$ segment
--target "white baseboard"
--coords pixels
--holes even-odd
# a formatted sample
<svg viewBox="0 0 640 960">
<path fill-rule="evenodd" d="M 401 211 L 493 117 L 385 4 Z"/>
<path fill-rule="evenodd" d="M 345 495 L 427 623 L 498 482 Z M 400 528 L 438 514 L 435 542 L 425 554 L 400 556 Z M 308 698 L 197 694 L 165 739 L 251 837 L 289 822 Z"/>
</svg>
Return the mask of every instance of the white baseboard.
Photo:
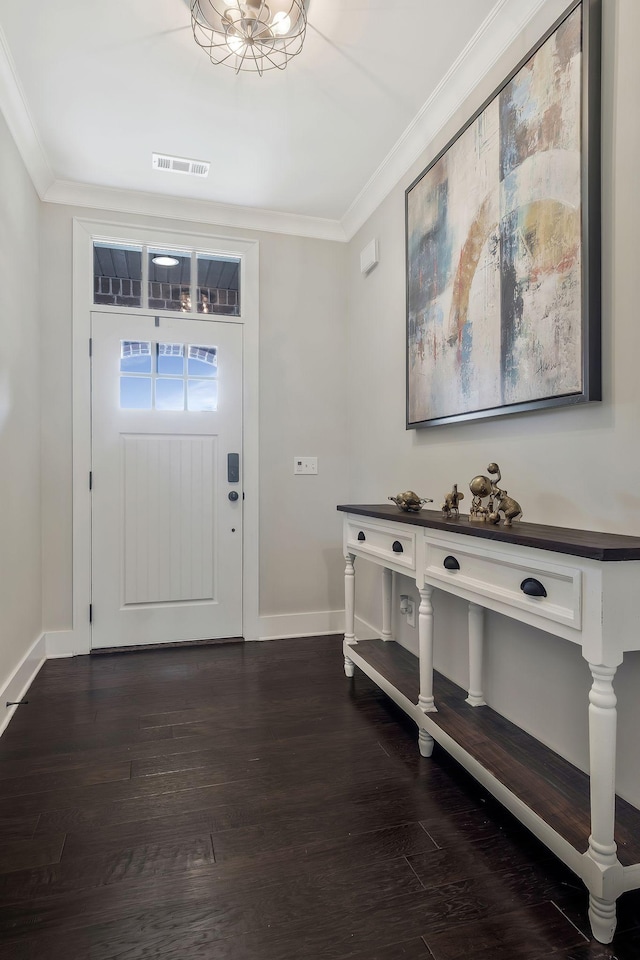
<svg viewBox="0 0 640 960">
<path fill-rule="evenodd" d="M 53 631 L 45 634 L 47 659 L 53 659 L 70 657 L 83 654 L 89 654 L 90 648 L 84 639 L 79 637 L 75 631 L 69 630 L 65 631 Z"/>
<path fill-rule="evenodd" d="M 265 640 L 298 638 L 336 634 L 342 634 L 344 630 L 344 610 L 260 616 L 256 630 L 250 630 L 246 640 Z M 76 656 L 90 653 L 90 649 L 83 638 L 79 637 L 74 630 L 49 632 L 44 635 L 46 639 L 46 657 L 52 659 Z M 374 636 L 376 631 L 371 627 Z"/>
<path fill-rule="evenodd" d="M 246 636 L 246 640 L 265 640 L 298 638 L 336 634 L 342 634 L 344 630 L 344 610 L 336 610 L 305 613 L 260 616 L 258 622 L 258 637 Z"/>
<path fill-rule="evenodd" d="M 12 673 L 0 688 L 0 735 L 4 732 L 17 708 L 17 707 L 6 707 L 7 701 L 14 702 L 24 698 L 30 686 L 46 659 L 46 648 L 45 637 L 43 633 L 32 645 Z"/>
</svg>

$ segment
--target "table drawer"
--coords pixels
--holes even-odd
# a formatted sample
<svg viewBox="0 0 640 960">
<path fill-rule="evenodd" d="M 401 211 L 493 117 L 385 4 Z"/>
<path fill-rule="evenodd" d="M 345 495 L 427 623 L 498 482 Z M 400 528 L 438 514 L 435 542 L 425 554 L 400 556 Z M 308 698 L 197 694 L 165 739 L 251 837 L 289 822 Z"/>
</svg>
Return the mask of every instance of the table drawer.
<svg viewBox="0 0 640 960">
<path fill-rule="evenodd" d="M 475 593 L 480 604 L 488 599 L 522 610 L 526 610 L 538 616 L 581 629 L 581 570 L 570 566 L 532 559 L 523 554 L 486 548 L 476 543 L 455 546 L 428 535 L 425 539 L 425 575 L 429 581 L 451 592 Z"/>
<path fill-rule="evenodd" d="M 349 518 L 346 527 L 346 547 L 363 555 L 368 555 L 375 559 L 380 560 L 392 566 L 401 567 L 411 571 L 415 571 L 416 565 L 416 534 L 412 528 L 406 527 L 397 528 L 382 524 L 377 524 L 368 520 L 359 521 Z"/>
</svg>

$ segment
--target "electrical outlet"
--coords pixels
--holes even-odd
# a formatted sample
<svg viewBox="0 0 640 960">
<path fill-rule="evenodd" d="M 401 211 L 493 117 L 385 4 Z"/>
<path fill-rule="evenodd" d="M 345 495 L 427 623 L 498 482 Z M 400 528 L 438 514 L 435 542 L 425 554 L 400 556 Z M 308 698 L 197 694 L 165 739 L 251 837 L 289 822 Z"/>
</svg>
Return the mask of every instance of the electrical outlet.
<svg viewBox="0 0 640 960">
<path fill-rule="evenodd" d="M 294 460 L 294 475 L 314 475 L 318 473 L 318 457 L 296 457 Z"/>
<path fill-rule="evenodd" d="M 409 626 L 414 627 L 416 626 L 415 615 L 415 603 L 413 599 L 407 595 L 400 595 L 400 613 L 407 618 L 407 622 Z"/>
<path fill-rule="evenodd" d="M 409 598 L 407 608 L 407 624 L 410 626 L 415 628 L 416 624 L 415 615 L 415 604 L 413 599 Z"/>
</svg>

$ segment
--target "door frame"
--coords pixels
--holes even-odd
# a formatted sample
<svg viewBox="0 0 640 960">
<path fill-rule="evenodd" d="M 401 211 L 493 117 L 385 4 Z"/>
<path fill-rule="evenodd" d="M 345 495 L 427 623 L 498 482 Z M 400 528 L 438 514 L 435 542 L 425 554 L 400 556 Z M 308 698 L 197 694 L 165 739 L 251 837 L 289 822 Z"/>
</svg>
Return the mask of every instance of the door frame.
<svg viewBox="0 0 640 960">
<path fill-rule="evenodd" d="M 244 484 L 242 593 L 243 597 L 243 636 L 248 640 L 259 638 L 259 410 L 259 241 L 251 239 L 240 239 L 173 229 L 169 231 L 135 224 L 82 218 L 73 218 L 72 404 L 73 484 L 72 498 L 73 594 L 72 604 L 73 616 L 72 629 L 65 639 L 64 648 L 67 655 L 91 653 L 90 605 L 91 601 L 91 495 L 89 487 L 91 464 L 91 373 L 89 349 L 92 312 L 114 312 L 114 308 L 103 308 L 93 303 L 93 240 L 97 239 L 154 245 L 198 248 L 204 251 L 236 256 L 241 259 L 241 292 L 242 318 L 228 318 L 226 322 L 243 323 L 243 432 L 242 447 Z M 141 311 L 141 316 L 156 316 L 152 311 Z M 116 312 L 131 313 L 130 307 Z"/>
</svg>

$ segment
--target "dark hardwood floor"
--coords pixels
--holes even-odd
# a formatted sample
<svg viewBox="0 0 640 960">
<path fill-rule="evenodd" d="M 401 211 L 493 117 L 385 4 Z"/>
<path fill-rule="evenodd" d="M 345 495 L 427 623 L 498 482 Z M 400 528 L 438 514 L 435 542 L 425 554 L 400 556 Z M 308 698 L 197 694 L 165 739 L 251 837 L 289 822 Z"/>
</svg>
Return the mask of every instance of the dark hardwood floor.
<svg viewBox="0 0 640 960">
<path fill-rule="evenodd" d="M 0 742 L 0 960 L 386 960 L 636 960 L 640 955 L 640 898 L 636 892 L 619 900 L 619 928 L 612 948 L 594 944 L 588 937 L 586 892 L 580 883 L 437 747 L 430 761 L 419 756 L 414 725 L 360 672 L 349 682 L 342 672 L 341 639 L 334 637 L 142 652 L 47 662 Z"/>
</svg>

